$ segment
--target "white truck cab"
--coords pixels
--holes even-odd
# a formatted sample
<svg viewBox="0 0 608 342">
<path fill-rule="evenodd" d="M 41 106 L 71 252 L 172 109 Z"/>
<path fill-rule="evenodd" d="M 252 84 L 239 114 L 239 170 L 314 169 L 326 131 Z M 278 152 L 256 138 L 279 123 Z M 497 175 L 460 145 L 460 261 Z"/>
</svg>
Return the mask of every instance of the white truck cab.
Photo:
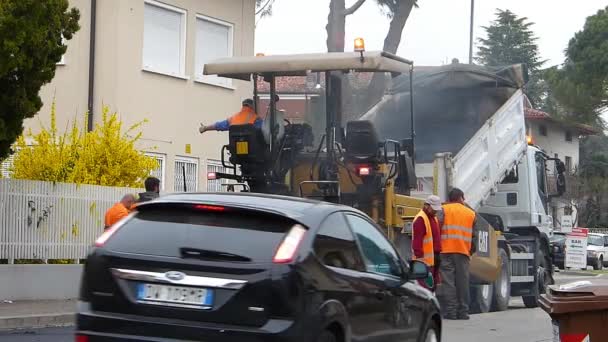
<svg viewBox="0 0 608 342">
<path fill-rule="evenodd" d="M 529 145 L 520 161 L 497 187 L 497 190 L 488 197 L 478 211 L 490 217 L 494 216 L 498 219 L 491 222 L 497 228 L 506 232 L 523 228 L 535 227 L 540 234 L 544 235 L 548 238 L 552 236 L 553 226 L 553 218 L 549 215 L 548 206 L 551 196 L 558 194 L 549 194 L 549 184 L 548 169 L 557 169 L 550 163 L 551 159 L 537 147 Z"/>
</svg>

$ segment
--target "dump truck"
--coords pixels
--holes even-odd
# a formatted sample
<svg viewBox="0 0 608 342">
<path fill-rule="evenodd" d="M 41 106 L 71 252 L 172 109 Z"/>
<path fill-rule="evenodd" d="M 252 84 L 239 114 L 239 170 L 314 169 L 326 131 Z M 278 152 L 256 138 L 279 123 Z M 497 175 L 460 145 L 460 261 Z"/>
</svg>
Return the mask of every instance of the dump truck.
<svg viewBox="0 0 608 342">
<path fill-rule="evenodd" d="M 526 307 L 536 307 L 539 296 L 552 281 L 552 260 L 549 242 L 553 229 L 553 220 L 548 211 L 548 203 L 552 197 L 560 196 L 565 192 L 564 163 L 549 156 L 536 146 L 526 134 L 524 108 L 529 105 L 522 89 L 526 82 L 526 66 L 518 65 L 500 68 L 490 68 L 456 63 L 439 67 L 418 67 L 413 80 L 414 100 L 414 120 L 404 120 L 400 110 L 411 105 L 409 76 L 396 80 L 390 92 L 360 119 L 372 121 L 380 138 L 401 141 L 413 136 L 411 123 L 414 122 L 416 141 L 415 157 L 418 186 L 411 196 L 423 198 L 434 193 L 445 200 L 450 187 L 458 187 L 465 193 L 467 204 L 485 219 L 478 231 L 477 240 L 478 254 L 486 255 L 496 253 L 502 265 L 497 280 L 490 284 L 475 275 L 481 268 L 486 275 L 495 267 L 474 267 L 471 298 L 473 311 L 504 310 L 508 305 L 509 296 L 522 296 Z M 497 244 L 498 250 L 486 248 Z M 409 251 L 407 240 L 403 252 Z M 552 186 L 548 183 L 553 180 L 557 183 Z"/>
<path fill-rule="evenodd" d="M 413 62 L 386 52 L 351 52 L 226 58 L 205 64 L 204 74 L 254 81 L 254 99 L 258 110 L 257 79 L 269 82 L 271 100 L 276 96 L 276 78 L 287 76 L 305 76 L 311 73 L 323 73 L 325 77 L 325 129 L 312 131 L 312 124 L 277 121 L 277 103 L 270 101 L 265 135 L 251 125 L 232 126 L 229 132 L 229 142 L 221 150 L 222 163 L 230 172 L 209 174 L 208 179 L 230 179 L 246 191 L 308 197 L 350 205 L 368 214 L 396 244 L 405 257 L 409 253 L 408 226 L 423 204 L 422 196 L 431 192 L 445 197 L 445 191 L 452 186 L 462 187 L 473 207 L 484 215 L 479 218 L 478 250 L 472 259 L 471 272 L 474 283 L 472 307 L 479 311 L 506 310 L 510 295 L 523 295 L 527 306 L 533 306 L 547 283 L 551 282 L 548 254 L 542 245 L 550 230 L 513 226 L 511 218 L 522 217 L 510 203 L 511 216 L 503 214 L 501 189 L 512 172 L 522 185 L 531 185 L 530 165 L 523 156 L 536 156 L 535 148 L 526 145 L 522 87 L 525 82 L 525 70 L 520 66 L 494 70 L 480 68 L 473 70 L 455 66 L 440 68 L 414 68 Z M 342 123 L 341 89 L 344 73 L 379 72 L 388 74 L 393 85 L 381 101 L 358 120 Z M 450 123 L 463 123 L 462 114 L 475 122 L 461 125 L 460 139 L 450 138 Z M 470 166 L 471 158 L 483 164 L 485 156 L 485 172 Z M 530 217 L 539 213 L 523 207 L 524 192 L 517 202 Z M 431 105 L 442 103 L 434 99 L 453 99 L 449 107 Z M 468 98 L 465 113 L 454 104 Z M 431 179 L 432 191 L 419 185 Z M 438 134 L 433 127 L 442 127 L 447 133 Z M 475 106 L 474 99 L 480 99 L 482 106 Z M 495 158 L 505 152 L 504 158 Z"/>
</svg>

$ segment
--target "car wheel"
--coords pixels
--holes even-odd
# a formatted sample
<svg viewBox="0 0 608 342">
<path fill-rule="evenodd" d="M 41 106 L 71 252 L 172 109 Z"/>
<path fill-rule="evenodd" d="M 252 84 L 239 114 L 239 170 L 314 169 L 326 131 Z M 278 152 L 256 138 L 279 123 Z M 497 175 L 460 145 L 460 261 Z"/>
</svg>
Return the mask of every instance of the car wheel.
<svg viewBox="0 0 608 342">
<path fill-rule="evenodd" d="M 595 270 L 602 270 L 603 268 L 603 256 L 599 256 L 596 263 L 597 264 L 593 266 L 594 271 Z"/>
<path fill-rule="evenodd" d="M 492 311 L 504 311 L 508 309 L 510 297 L 511 284 L 510 282 L 511 270 L 507 253 L 504 249 L 499 249 L 499 255 L 501 262 L 501 272 L 499 276 L 493 285 L 493 294 Z"/>
<path fill-rule="evenodd" d="M 321 335 L 317 338 L 316 342 L 337 342 L 336 337 L 331 331 L 326 330 L 321 333 Z"/>
<path fill-rule="evenodd" d="M 470 296 L 469 313 L 474 314 L 482 313 L 486 313 L 490 311 L 493 299 L 493 285 L 470 285 Z"/>
<path fill-rule="evenodd" d="M 425 334 L 425 338 L 421 341 L 426 342 L 439 342 L 440 340 L 440 332 L 436 324 L 433 320 L 430 325 Z"/>
</svg>

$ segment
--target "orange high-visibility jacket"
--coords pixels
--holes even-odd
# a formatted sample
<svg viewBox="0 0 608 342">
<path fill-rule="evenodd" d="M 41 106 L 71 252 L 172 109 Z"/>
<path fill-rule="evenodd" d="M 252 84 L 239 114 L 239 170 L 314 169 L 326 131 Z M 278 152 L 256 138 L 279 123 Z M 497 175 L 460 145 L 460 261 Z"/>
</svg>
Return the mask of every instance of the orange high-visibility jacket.
<svg viewBox="0 0 608 342">
<path fill-rule="evenodd" d="M 105 228 L 109 228 L 110 227 L 123 218 L 129 215 L 129 211 L 122 203 L 118 202 L 106 212 L 105 217 Z"/>
<path fill-rule="evenodd" d="M 422 261 L 427 264 L 427 266 L 431 267 L 435 265 L 434 254 L 433 236 L 431 224 L 430 220 L 427 214 L 422 210 L 415 216 L 413 223 L 420 217 L 423 219 L 425 226 L 426 230 L 425 235 L 423 241 L 423 254 L 424 254 L 422 258 L 417 258 L 412 252 L 412 259 L 415 260 L 417 259 Z M 414 230 L 412 230 L 412 239 L 419 238 L 415 236 Z M 437 217 L 433 217 L 434 220 L 438 223 Z"/>
<path fill-rule="evenodd" d="M 230 126 L 237 125 L 254 124 L 258 117 L 253 109 L 243 105 L 243 108 L 228 119 Z"/>
<path fill-rule="evenodd" d="M 470 256 L 471 247 L 473 236 L 473 230 L 475 221 L 476 213 L 464 205 L 459 203 L 448 203 L 443 206 L 443 224 L 441 227 L 441 253 L 455 253 Z"/>
</svg>

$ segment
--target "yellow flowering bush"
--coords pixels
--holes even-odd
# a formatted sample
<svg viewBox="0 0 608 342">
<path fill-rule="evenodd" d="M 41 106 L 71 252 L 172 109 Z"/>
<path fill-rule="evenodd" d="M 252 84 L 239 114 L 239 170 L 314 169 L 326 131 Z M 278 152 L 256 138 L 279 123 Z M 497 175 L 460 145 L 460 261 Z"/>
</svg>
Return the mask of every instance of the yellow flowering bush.
<svg viewBox="0 0 608 342">
<path fill-rule="evenodd" d="M 109 108 L 104 106 L 102 112 L 102 119 L 90 133 L 86 131 L 86 115 L 84 129 L 80 129 L 76 121 L 62 134 L 58 132 L 56 122 L 56 108 L 54 102 L 51 108 L 51 123 L 48 129 L 43 127 L 39 133 L 35 134 L 30 130 L 18 138 L 15 146 L 17 151 L 12 168 L 12 177 L 18 179 L 25 179 L 83 184 L 126 187 L 140 187 L 143 179 L 149 175 L 157 166 L 157 162 L 136 149 L 135 145 L 142 135 L 140 129 L 144 121 L 135 124 L 125 130 L 117 113 L 110 113 Z M 29 139 L 34 144 L 28 145 Z"/>
</svg>

